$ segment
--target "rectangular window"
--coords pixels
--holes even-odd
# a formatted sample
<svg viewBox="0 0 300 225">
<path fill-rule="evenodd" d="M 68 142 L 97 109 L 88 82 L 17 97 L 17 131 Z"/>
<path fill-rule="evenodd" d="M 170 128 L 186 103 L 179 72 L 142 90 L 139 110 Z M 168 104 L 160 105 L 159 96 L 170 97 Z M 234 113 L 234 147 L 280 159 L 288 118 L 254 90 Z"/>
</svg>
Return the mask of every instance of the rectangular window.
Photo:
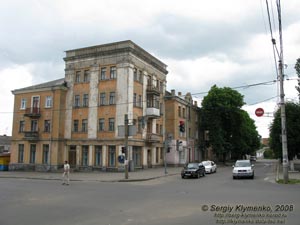
<svg viewBox="0 0 300 225">
<path fill-rule="evenodd" d="M 133 106 L 136 107 L 137 105 L 137 95 L 138 94 L 134 93 L 133 100 Z"/>
<path fill-rule="evenodd" d="M 115 119 L 113 118 L 109 118 L 109 131 L 114 131 L 115 129 Z"/>
<path fill-rule="evenodd" d="M 138 104 L 139 107 L 142 107 L 142 97 L 143 96 L 139 95 Z"/>
<path fill-rule="evenodd" d="M 160 82 L 160 92 L 163 92 L 163 82 Z"/>
<path fill-rule="evenodd" d="M 108 158 L 109 163 L 109 167 L 115 167 L 116 163 L 116 147 L 114 146 L 108 146 L 108 151 L 109 155 L 108 153 L 109 160 Z"/>
<path fill-rule="evenodd" d="M 52 106 L 52 96 L 46 96 L 45 107 L 46 108 L 51 108 Z"/>
<path fill-rule="evenodd" d="M 21 99 L 21 104 L 20 109 L 26 109 L 26 106 L 27 100 L 24 98 Z"/>
<path fill-rule="evenodd" d="M 106 105 L 106 94 L 104 93 L 100 93 L 100 105 Z"/>
<path fill-rule="evenodd" d="M 76 71 L 75 78 L 75 83 L 80 83 L 81 81 L 80 76 L 81 78 L 81 72 L 80 71 Z"/>
<path fill-rule="evenodd" d="M 102 165 L 102 146 L 95 146 L 95 166 L 101 167 Z"/>
<path fill-rule="evenodd" d="M 51 126 L 50 120 L 45 120 L 44 123 L 44 132 L 50 132 Z"/>
<path fill-rule="evenodd" d="M 186 113 L 185 108 L 182 108 L 182 113 L 184 119 L 186 117 Z"/>
<path fill-rule="evenodd" d="M 99 121 L 99 129 L 98 130 L 100 131 L 104 131 L 105 127 L 105 119 L 104 118 L 100 118 Z"/>
<path fill-rule="evenodd" d="M 156 163 L 160 162 L 159 161 L 159 156 L 160 150 L 159 152 L 160 148 L 158 147 L 156 147 Z"/>
<path fill-rule="evenodd" d="M 133 156 L 134 166 L 137 167 L 141 167 L 142 165 L 142 154 L 141 147 L 133 146 Z"/>
<path fill-rule="evenodd" d="M 25 130 L 25 121 L 20 121 L 19 124 L 19 132 L 24 132 Z"/>
<path fill-rule="evenodd" d="M 73 130 L 74 132 L 78 132 L 79 130 L 79 121 L 78 120 L 74 120 L 73 123 Z"/>
<path fill-rule="evenodd" d="M 84 73 L 84 78 L 83 82 L 89 82 L 90 80 L 90 71 L 89 70 L 85 70 Z"/>
<path fill-rule="evenodd" d="M 18 147 L 18 163 L 24 163 L 24 144 L 19 144 Z"/>
<path fill-rule="evenodd" d="M 83 119 L 82 122 L 82 132 L 87 132 L 88 130 L 88 120 L 87 119 Z"/>
<path fill-rule="evenodd" d="M 133 70 L 134 76 L 134 80 L 137 81 L 138 80 L 137 75 L 137 69 L 135 67 Z"/>
<path fill-rule="evenodd" d="M 31 164 L 35 164 L 35 159 L 36 161 L 35 157 L 36 159 L 36 145 L 35 144 L 31 144 L 30 147 L 30 162 Z"/>
<path fill-rule="evenodd" d="M 106 67 L 102 67 L 104 68 L 101 68 L 100 76 L 100 80 L 105 80 L 106 78 Z"/>
<path fill-rule="evenodd" d="M 89 103 L 89 95 L 88 94 L 84 94 L 83 97 L 83 107 L 88 107 Z"/>
<path fill-rule="evenodd" d="M 179 105 L 178 110 L 178 116 L 181 117 L 181 107 Z"/>
<path fill-rule="evenodd" d="M 143 72 L 140 70 L 139 72 L 138 81 L 141 83 L 143 83 Z"/>
<path fill-rule="evenodd" d="M 43 144 L 43 164 L 48 164 L 49 160 L 49 145 L 47 144 Z"/>
<path fill-rule="evenodd" d="M 80 107 L 80 95 L 75 95 L 74 102 L 74 107 Z"/>
<path fill-rule="evenodd" d="M 116 79 L 117 78 L 116 67 L 114 66 L 112 67 L 110 67 L 110 79 Z"/>
<path fill-rule="evenodd" d="M 82 146 L 82 165 L 84 166 L 88 166 L 88 150 L 89 146 Z"/>
<path fill-rule="evenodd" d="M 36 120 L 32 120 L 31 123 L 31 131 L 36 132 L 38 131 L 38 121 Z"/>
<path fill-rule="evenodd" d="M 115 104 L 115 92 L 110 92 L 109 104 L 111 105 Z"/>
</svg>

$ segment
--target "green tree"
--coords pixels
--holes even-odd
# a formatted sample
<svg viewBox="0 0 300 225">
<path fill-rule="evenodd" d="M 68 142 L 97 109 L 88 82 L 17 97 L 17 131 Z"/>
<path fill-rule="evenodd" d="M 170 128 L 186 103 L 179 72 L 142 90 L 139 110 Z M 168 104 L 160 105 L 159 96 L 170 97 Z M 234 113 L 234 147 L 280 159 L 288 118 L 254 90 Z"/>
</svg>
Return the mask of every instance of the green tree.
<svg viewBox="0 0 300 225">
<path fill-rule="evenodd" d="M 299 101 L 300 104 L 300 58 L 297 59 L 294 69 L 295 68 L 298 78 L 298 86 L 295 87 L 298 93 Z"/>
<path fill-rule="evenodd" d="M 293 103 L 291 102 L 287 102 L 285 106 L 286 106 L 286 129 L 287 139 L 288 157 L 290 160 L 294 158 L 296 154 L 300 154 L 300 148 L 299 150 L 300 142 L 300 104 Z M 276 111 L 274 119 L 270 127 L 270 146 L 273 150 L 275 155 L 275 158 L 282 158 L 282 153 L 281 130 L 281 115 L 280 108 Z"/>
<path fill-rule="evenodd" d="M 240 158 L 246 154 L 250 154 L 259 147 L 259 136 L 253 120 L 249 117 L 248 113 L 241 109 L 244 104 L 243 97 L 240 93 L 228 87 L 220 88 L 218 88 L 215 84 L 210 90 L 207 96 L 205 96 L 202 102 L 202 130 L 209 130 L 209 143 L 219 160 L 224 161 L 231 154 L 232 158 Z"/>
</svg>

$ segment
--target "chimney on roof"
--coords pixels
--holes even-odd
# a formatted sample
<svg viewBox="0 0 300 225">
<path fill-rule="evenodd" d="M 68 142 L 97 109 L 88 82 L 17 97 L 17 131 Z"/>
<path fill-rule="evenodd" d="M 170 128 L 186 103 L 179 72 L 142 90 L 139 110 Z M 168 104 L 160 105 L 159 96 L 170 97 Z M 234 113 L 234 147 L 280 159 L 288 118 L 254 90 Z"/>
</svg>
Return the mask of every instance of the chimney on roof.
<svg viewBox="0 0 300 225">
<path fill-rule="evenodd" d="M 171 95 L 174 96 L 175 96 L 175 90 L 173 88 L 171 91 Z"/>
<path fill-rule="evenodd" d="M 180 92 L 178 92 L 178 96 L 181 96 L 183 94 Z"/>
<path fill-rule="evenodd" d="M 194 105 L 197 106 L 198 106 L 197 101 L 194 101 Z"/>
</svg>

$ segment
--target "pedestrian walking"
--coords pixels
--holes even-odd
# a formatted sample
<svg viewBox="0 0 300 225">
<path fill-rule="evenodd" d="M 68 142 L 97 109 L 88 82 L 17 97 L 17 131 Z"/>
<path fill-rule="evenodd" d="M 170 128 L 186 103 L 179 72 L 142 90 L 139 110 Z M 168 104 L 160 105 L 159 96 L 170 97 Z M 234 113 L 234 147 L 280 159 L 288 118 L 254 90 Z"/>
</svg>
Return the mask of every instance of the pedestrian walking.
<svg viewBox="0 0 300 225">
<path fill-rule="evenodd" d="M 63 181 L 62 185 L 69 185 L 69 181 L 70 169 L 70 164 L 69 166 L 68 161 L 65 161 L 64 164 L 64 169 L 63 167 L 64 171 L 62 177 L 63 177 Z"/>
</svg>

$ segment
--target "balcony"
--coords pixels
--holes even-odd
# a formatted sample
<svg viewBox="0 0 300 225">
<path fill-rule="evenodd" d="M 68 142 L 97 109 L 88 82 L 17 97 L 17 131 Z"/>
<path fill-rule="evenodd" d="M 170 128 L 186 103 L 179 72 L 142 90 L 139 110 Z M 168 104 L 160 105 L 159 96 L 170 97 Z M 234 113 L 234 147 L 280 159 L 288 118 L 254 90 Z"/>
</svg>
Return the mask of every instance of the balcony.
<svg viewBox="0 0 300 225">
<path fill-rule="evenodd" d="M 36 107 L 32 107 L 30 108 L 26 108 L 24 116 L 30 117 L 37 118 L 41 116 L 40 109 L 41 108 Z"/>
<path fill-rule="evenodd" d="M 25 131 L 24 134 L 24 139 L 28 141 L 36 141 L 40 138 L 39 137 L 38 131 Z"/>
<path fill-rule="evenodd" d="M 147 94 L 151 94 L 160 95 L 161 92 L 158 87 L 151 85 L 147 85 L 147 89 L 145 90 L 147 90 Z"/>
<path fill-rule="evenodd" d="M 147 133 L 146 141 L 152 143 L 160 142 L 160 135 L 153 133 Z"/>
<path fill-rule="evenodd" d="M 155 118 L 160 117 L 160 109 L 152 107 L 151 109 L 151 107 L 147 107 L 146 110 L 146 116 L 150 118 Z"/>
</svg>

